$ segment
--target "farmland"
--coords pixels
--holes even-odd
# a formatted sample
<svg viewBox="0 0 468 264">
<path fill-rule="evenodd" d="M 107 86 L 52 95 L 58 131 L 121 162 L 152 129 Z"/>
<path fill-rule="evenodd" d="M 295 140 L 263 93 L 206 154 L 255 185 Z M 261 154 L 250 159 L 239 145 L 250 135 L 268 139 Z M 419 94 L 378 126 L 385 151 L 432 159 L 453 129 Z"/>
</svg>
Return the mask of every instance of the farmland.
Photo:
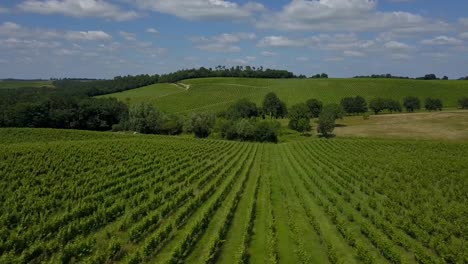
<svg viewBox="0 0 468 264">
<path fill-rule="evenodd" d="M 376 97 L 392 98 L 401 101 L 407 96 L 416 96 L 423 100 L 428 97 L 440 98 L 446 108 L 456 108 L 458 98 L 468 95 L 468 81 L 432 81 L 385 79 L 260 79 L 234 78 L 205 78 L 199 79 L 186 80 L 182 83 L 190 85 L 190 89 L 185 91 L 174 85 L 170 86 L 164 84 L 160 84 L 119 93 L 111 94 L 105 97 L 115 97 L 123 101 L 129 100 L 130 103 L 143 102 L 152 102 L 158 109 L 169 112 L 186 112 L 217 111 L 226 109 L 226 106 L 242 98 L 247 98 L 260 105 L 264 96 L 269 92 L 274 92 L 289 105 L 302 102 L 310 98 L 316 98 L 326 103 L 339 103 L 343 97 L 360 95 L 369 100 Z"/>
<path fill-rule="evenodd" d="M 466 248 L 468 232 L 468 162 L 468 144 L 433 141 L 416 141 L 385 139 L 319 139 L 281 144 L 261 144 L 173 137 L 38 129 L 0 129 L 0 186 L 2 190 L 0 208 L 0 263 L 75 262 L 98 263 L 328 263 L 466 263 L 468 259 Z"/>
<path fill-rule="evenodd" d="M 29 87 L 53 87 L 53 85 L 51 81 L 1 81 L 0 79 L 0 89 L 11 89 Z"/>
</svg>

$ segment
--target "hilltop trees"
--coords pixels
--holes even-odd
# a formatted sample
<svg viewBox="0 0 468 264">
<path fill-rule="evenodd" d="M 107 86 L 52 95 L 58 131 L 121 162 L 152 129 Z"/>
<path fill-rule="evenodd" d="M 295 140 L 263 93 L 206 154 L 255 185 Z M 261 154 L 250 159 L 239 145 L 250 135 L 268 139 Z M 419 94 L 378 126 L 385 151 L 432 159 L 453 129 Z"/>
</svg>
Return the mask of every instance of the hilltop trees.
<svg viewBox="0 0 468 264">
<path fill-rule="evenodd" d="M 443 107 L 443 104 L 441 100 L 439 99 L 428 97 L 425 101 L 425 106 L 426 110 L 431 111 L 441 111 Z"/>
<path fill-rule="evenodd" d="M 305 103 L 300 103 L 302 104 L 297 104 L 292 106 L 289 111 L 288 115 L 289 119 L 289 128 L 290 128 L 299 132 L 304 133 L 310 131 L 312 127 L 311 128 L 310 121 L 310 114 L 309 109 Z"/>
<path fill-rule="evenodd" d="M 286 116 L 287 114 L 287 109 L 286 104 L 279 99 L 275 93 L 271 92 L 264 97 L 263 104 L 263 112 L 266 116 L 270 116 L 270 118 L 282 118 Z"/>
<path fill-rule="evenodd" d="M 413 112 L 421 109 L 421 103 L 419 98 L 414 96 L 409 96 L 405 98 L 404 99 L 403 107 L 404 106 L 408 112 Z"/>
<path fill-rule="evenodd" d="M 316 99 L 310 99 L 306 101 L 306 104 L 309 109 L 310 117 L 315 118 L 319 116 L 321 112 L 323 107 L 323 103 L 320 101 Z"/>
</svg>

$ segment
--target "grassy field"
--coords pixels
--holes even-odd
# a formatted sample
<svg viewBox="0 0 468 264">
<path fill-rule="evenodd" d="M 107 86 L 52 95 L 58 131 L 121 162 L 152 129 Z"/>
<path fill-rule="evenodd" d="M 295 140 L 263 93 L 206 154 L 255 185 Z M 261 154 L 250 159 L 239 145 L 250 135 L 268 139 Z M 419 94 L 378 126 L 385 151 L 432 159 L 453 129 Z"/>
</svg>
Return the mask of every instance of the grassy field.
<svg viewBox="0 0 468 264">
<path fill-rule="evenodd" d="M 242 98 L 248 98 L 260 105 L 265 94 L 269 92 L 274 92 L 289 105 L 305 101 L 310 98 L 317 98 L 326 103 L 339 103 L 343 97 L 360 95 L 369 100 L 375 97 L 385 97 L 397 99 L 401 101 L 407 96 L 418 96 L 423 100 L 427 97 L 434 97 L 442 99 L 445 107 L 452 108 L 457 107 L 457 100 L 463 96 L 468 96 L 468 81 L 428 81 L 385 79 L 290 79 L 286 80 L 276 79 L 219 78 L 206 78 L 182 81 L 191 87 L 186 91 L 176 86 L 156 85 L 106 96 L 116 97 L 122 100 L 129 99 L 131 103 L 146 101 L 152 103 L 162 110 L 170 112 L 184 112 L 217 111 L 226 109 L 226 106 Z"/>
<path fill-rule="evenodd" d="M 317 139 L 281 144 L 260 144 L 172 137 L 39 129 L 0 129 L 0 198 L 0 263 L 214 263 L 465 263 L 468 259 L 466 248 L 468 233 L 468 177 L 468 144 L 442 141 L 419 141 L 378 139 Z"/>
<path fill-rule="evenodd" d="M 51 81 L 1 81 L 0 79 L 0 89 L 10 89 L 28 87 L 54 87 Z"/>
</svg>

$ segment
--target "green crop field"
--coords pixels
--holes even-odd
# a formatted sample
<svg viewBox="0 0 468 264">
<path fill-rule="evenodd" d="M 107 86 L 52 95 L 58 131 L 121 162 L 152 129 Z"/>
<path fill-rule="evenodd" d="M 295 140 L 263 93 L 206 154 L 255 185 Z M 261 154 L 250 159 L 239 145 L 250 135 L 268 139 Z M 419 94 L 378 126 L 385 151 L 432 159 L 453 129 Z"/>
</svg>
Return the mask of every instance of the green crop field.
<svg viewBox="0 0 468 264">
<path fill-rule="evenodd" d="M 280 144 L 261 144 L 173 137 L 40 129 L 0 129 L 0 263 L 290 263 L 468 263 L 468 221 L 468 144 L 437 141 L 417 141 L 386 139 L 318 139 Z"/>
<path fill-rule="evenodd" d="M 262 102 L 263 97 L 269 92 L 274 92 L 289 105 L 305 101 L 311 98 L 317 98 L 326 103 L 339 103 L 343 97 L 360 95 L 369 100 L 375 97 L 386 97 L 401 100 L 407 96 L 417 96 L 423 100 L 428 97 L 441 98 L 445 107 L 452 108 L 457 107 L 457 100 L 463 96 L 468 96 L 468 81 L 430 81 L 387 79 L 261 79 L 233 78 L 206 78 L 182 81 L 191 87 L 186 91 L 174 85 L 164 85 L 160 84 L 106 96 L 116 97 L 122 100 L 128 100 L 132 103 L 139 102 L 151 102 L 159 109 L 170 112 L 187 112 L 214 111 L 225 110 L 226 106 L 242 98 L 248 98 L 258 104 Z"/>
<path fill-rule="evenodd" d="M 1 81 L 0 79 L 0 89 L 11 89 L 29 87 L 54 87 L 51 81 Z"/>
</svg>

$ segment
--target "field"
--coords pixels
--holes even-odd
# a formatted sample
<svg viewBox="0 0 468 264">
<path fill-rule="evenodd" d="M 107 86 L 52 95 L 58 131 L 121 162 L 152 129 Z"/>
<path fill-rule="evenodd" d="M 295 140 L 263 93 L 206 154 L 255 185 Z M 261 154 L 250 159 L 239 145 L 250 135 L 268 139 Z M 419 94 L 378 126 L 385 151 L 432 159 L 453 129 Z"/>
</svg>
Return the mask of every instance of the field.
<svg viewBox="0 0 468 264">
<path fill-rule="evenodd" d="M 1 81 L 0 79 L 0 89 L 10 89 L 28 87 L 54 87 L 51 81 Z"/>
<path fill-rule="evenodd" d="M 468 144 L 437 141 L 419 141 L 376 139 L 319 139 L 275 145 L 157 136 L 35 129 L 0 129 L 0 211 L 0 263 L 213 263 L 468 263 L 468 162 Z"/>
<path fill-rule="evenodd" d="M 376 97 L 385 97 L 397 99 L 401 101 L 407 96 L 415 96 L 420 97 L 422 101 L 427 97 L 434 97 L 442 99 L 445 107 L 456 108 L 458 99 L 463 96 L 468 96 L 468 81 L 429 81 L 385 79 L 271 79 L 220 78 L 206 78 L 182 81 L 191 87 L 185 91 L 174 85 L 160 84 L 142 88 L 109 95 L 106 96 L 114 97 L 134 103 L 143 101 L 153 103 L 158 109 L 169 112 L 192 112 L 217 111 L 226 109 L 226 105 L 231 104 L 240 98 L 248 98 L 258 104 L 262 102 L 263 97 L 269 92 L 274 92 L 289 105 L 305 101 L 311 98 L 321 99 L 325 103 L 339 103 L 343 97 L 360 95 L 369 100 Z"/>
</svg>

